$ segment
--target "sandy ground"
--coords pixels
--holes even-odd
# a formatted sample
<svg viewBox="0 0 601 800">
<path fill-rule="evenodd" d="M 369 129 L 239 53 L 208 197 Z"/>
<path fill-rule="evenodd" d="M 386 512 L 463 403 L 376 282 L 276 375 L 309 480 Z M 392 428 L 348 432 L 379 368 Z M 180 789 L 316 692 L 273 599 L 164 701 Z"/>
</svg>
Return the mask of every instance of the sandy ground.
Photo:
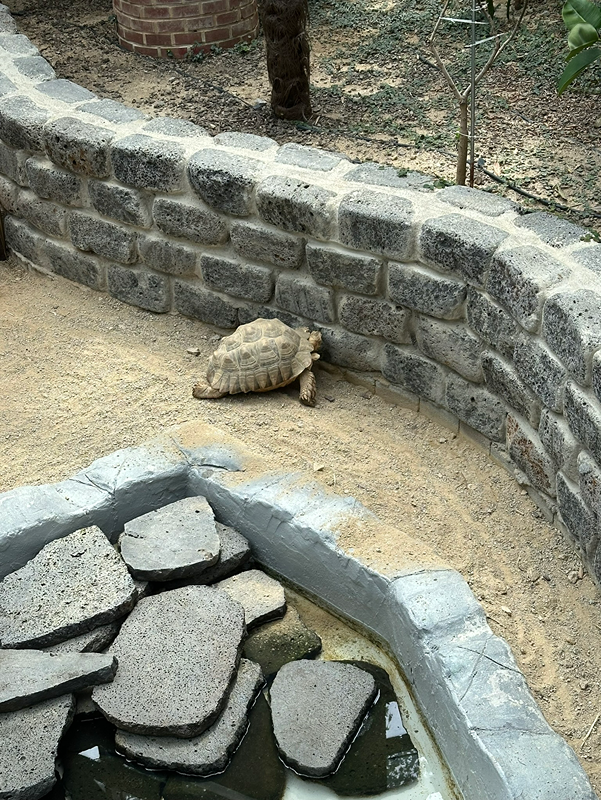
<svg viewBox="0 0 601 800">
<path fill-rule="evenodd" d="M 548 721 L 573 746 L 597 791 L 601 793 L 601 723 L 582 744 L 601 707 L 600 596 L 588 576 L 583 574 L 573 548 L 551 527 L 508 475 L 470 442 L 411 410 L 395 406 L 323 369 L 317 371 L 318 401 L 314 409 L 299 405 L 295 387 L 260 395 L 239 396 L 204 402 L 192 399 L 191 386 L 199 379 L 221 331 L 175 315 L 154 315 L 56 277 L 44 275 L 11 261 L 0 263 L 0 380 L 3 394 L 0 412 L 0 490 L 60 480 L 116 449 L 142 443 L 172 425 L 197 419 L 224 429 L 277 468 L 308 471 L 333 491 L 353 495 L 386 523 L 417 539 L 462 573 L 485 608 L 493 631 L 507 639 Z M 343 544 L 360 557 L 375 553 L 391 566 L 402 557 L 393 533 L 376 542 L 363 542 L 350 531 Z M 187 351 L 198 347 L 198 357 Z"/>
</svg>

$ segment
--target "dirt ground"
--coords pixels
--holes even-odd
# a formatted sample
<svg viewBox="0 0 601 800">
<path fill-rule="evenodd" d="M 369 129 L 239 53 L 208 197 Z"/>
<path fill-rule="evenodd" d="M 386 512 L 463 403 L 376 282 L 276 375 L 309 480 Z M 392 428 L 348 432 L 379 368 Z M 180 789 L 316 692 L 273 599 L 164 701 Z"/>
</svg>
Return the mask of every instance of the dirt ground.
<svg viewBox="0 0 601 800">
<path fill-rule="evenodd" d="M 201 375 L 221 331 L 175 315 L 153 315 L 57 277 L 33 272 L 13 260 L 0 264 L 0 379 L 2 388 L 0 490 L 61 480 L 113 450 L 141 443 L 174 424 L 200 419 L 227 431 L 279 469 L 307 471 L 341 494 L 351 494 L 388 524 L 424 542 L 464 575 L 486 610 L 492 630 L 507 639 L 549 723 L 573 746 L 597 791 L 601 793 L 601 723 L 582 744 L 601 707 L 601 647 L 601 597 L 588 576 L 581 573 L 574 549 L 547 523 L 512 479 L 469 441 L 458 437 L 422 415 L 388 403 L 322 369 L 317 370 L 318 401 L 314 410 L 300 405 L 294 387 L 261 395 L 239 396 L 204 402 L 191 398 L 191 388 Z M 352 533 L 344 545 L 361 557 L 379 550 L 381 559 L 394 566 L 397 549 L 393 536 L 376 543 L 352 539 Z M 198 347 L 198 357 L 187 351 Z"/>
</svg>

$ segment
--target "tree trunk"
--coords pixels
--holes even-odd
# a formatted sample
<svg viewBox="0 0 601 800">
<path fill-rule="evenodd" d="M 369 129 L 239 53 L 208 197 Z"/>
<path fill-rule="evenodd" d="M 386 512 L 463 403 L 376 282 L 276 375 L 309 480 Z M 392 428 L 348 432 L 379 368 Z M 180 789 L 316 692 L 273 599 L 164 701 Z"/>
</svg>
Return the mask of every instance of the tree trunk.
<svg viewBox="0 0 601 800">
<path fill-rule="evenodd" d="M 466 172 L 468 148 L 468 99 L 461 101 L 459 105 L 460 117 L 460 133 L 459 138 L 457 160 L 456 185 L 465 185 L 466 181 Z"/>
<path fill-rule="evenodd" d="M 259 14 L 266 42 L 267 71 L 272 89 L 271 98 L 271 107 L 275 115 L 282 118 L 304 120 L 311 116 L 310 86 L 309 82 L 310 66 L 310 48 L 306 28 L 308 20 L 308 0 L 259 0 Z"/>
</svg>

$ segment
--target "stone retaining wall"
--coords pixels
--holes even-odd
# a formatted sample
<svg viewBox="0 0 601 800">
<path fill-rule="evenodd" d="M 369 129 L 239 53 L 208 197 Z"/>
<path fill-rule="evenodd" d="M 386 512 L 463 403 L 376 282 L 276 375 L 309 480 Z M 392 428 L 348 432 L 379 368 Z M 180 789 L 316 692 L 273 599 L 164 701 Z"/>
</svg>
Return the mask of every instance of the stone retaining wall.
<svg viewBox="0 0 601 800">
<path fill-rule="evenodd" d="M 544 213 L 523 214 L 517 205 L 499 197 L 457 186 L 436 191 L 426 177 L 372 164 L 357 165 L 337 154 L 245 134 L 223 133 L 213 138 L 190 122 L 161 117 L 153 119 L 60 78 L 16 27 L 6 8 L 0 5 L 0 201 L 7 212 L 5 227 L 9 248 L 30 263 L 154 312 L 176 311 L 226 329 L 262 316 L 277 316 L 292 324 L 307 324 L 323 332 L 325 360 L 357 372 L 374 391 L 429 413 L 472 436 L 525 485 L 547 517 L 565 529 L 575 542 L 591 575 L 601 584 L 601 311 L 601 245 L 586 241 L 586 230 Z"/>
</svg>

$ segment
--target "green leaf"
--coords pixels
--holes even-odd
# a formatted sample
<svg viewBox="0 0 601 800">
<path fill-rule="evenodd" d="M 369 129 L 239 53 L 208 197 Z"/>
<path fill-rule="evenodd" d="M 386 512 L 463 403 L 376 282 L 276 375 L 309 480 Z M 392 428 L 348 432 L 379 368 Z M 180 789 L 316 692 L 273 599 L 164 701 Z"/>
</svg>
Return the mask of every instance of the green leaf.
<svg viewBox="0 0 601 800">
<path fill-rule="evenodd" d="M 580 52 L 586 48 L 590 47 L 598 41 L 599 37 L 595 28 L 587 23 L 579 23 L 569 32 L 568 41 L 570 52 L 567 57 L 567 61 L 571 59 Z"/>
<path fill-rule="evenodd" d="M 577 24 L 588 23 L 596 29 L 601 28 L 601 7 L 587 0 L 567 0 L 562 10 L 562 16 L 567 28 L 571 31 Z"/>
<path fill-rule="evenodd" d="M 601 58 L 601 49 L 597 47 L 593 47 L 583 51 L 574 57 L 559 78 L 557 82 L 557 86 L 558 94 L 562 94 L 577 77 L 589 66 L 596 60 Z"/>
</svg>

